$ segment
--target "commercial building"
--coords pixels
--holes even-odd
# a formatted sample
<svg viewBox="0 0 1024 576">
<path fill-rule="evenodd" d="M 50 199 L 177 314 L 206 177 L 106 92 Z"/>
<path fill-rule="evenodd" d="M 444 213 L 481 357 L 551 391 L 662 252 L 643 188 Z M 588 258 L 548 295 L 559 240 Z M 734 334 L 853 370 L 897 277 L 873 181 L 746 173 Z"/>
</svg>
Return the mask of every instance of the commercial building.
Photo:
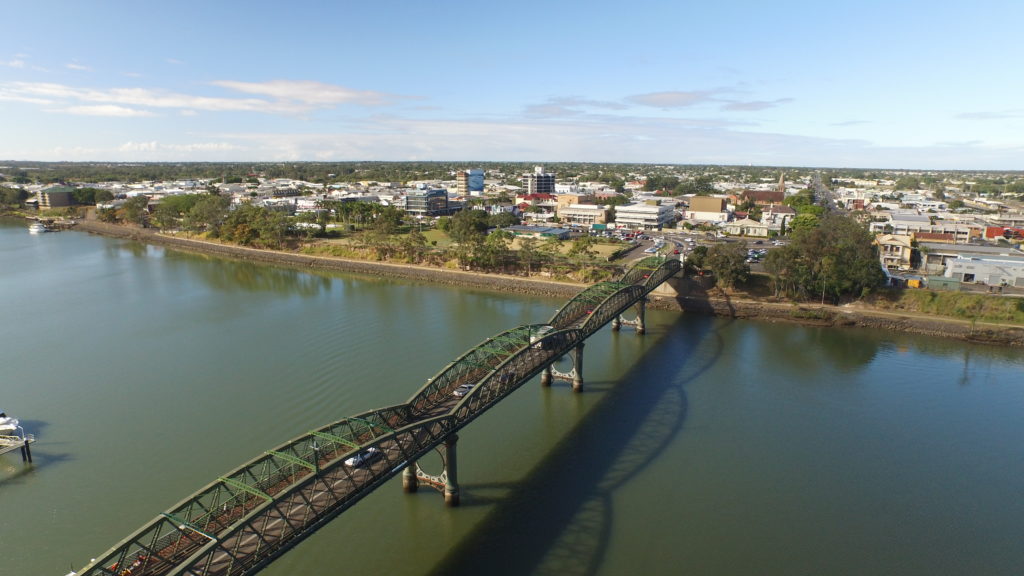
<svg viewBox="0 0 1024 576">
<path fill-rule="evenodd" d="M 615 220 L 619 227 L 642 230 L 661 230 L 664 226 L 673 222 L 675 218 L 674 210 L 672 206 L 652 204 L 632 204 L 615 207 Z"/>
<path fill-rule="evenodd" d="M 450 214 L 453 211 L 449 205 L 447 193 L 446 189 L 429 189 L 425 190 L 418 190 L 409 192 L 406 196 L 406 204 L 405 209 L 408 214 L 415 216 L 437 216 Z"/>
<path fill-rule="evenodd" d="M 472 169 L 460 171 L 456 173 L 456 188 L 458 196 L 478 196 L 482 195 L 484 188 L 484 171 L 481 169 Z"/>
<path fill-rule="evenodd" d="M 571 205 L 560 206 L 557 211 L 557 215 L 563 223 L 581 225 L 605 224 L 608 220 L 608 207 L 603 205 L 587 204 L 569 204 Z"/>
<path fill-rule="evenodd" d="M 705 196 L 695 196 L 689 199 L 689 207 L 686 213 L 686 219 L 690 221 L 703 222 L 726 222 L 729 218 L 729 213 L 727 207 L 727 201 L 725 198 Z"/>
<path fill-rule="evenodd" d="M 524 187 L 527 194 L 548 194 L 553 195 L 556 193 L 555 182 L 555 175 L 551 174 L 545 173 L 542 166 L 536 166 L 533 173 L 524 175 L 523 180 Z"/>
<path fill-rule="evenodd" d="M 75 202 L 73 196 L 74 188 L 66 186 L 55 186 L 42 190 L 38 194 L 40 209 L 48 209 L 72 206 Z"/>
</svg>

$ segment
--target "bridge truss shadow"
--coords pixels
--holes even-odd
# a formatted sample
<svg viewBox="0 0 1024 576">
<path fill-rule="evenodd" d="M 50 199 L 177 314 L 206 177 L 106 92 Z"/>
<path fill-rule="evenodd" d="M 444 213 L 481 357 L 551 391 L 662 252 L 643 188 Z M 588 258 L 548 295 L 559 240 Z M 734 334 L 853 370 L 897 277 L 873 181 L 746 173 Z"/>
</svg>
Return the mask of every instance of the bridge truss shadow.
<svg viewBox="0 0 1024 576">
<path fill-rule="evenodd" d="M 611 539 L 615 522 L 614 493 L 657 459 L 683 430 L 688 407 L 685 387 L 709 370 L 721 357 L 723 344 L 713 319 L 706 317 L 681 317 L 606 395 L 522 482 L 503 487 L 510 490 L 497 500 L 496 508 L 430 572 L 438 576 L 464 574 L 590 576 L 598 573 Z M 485 493 L 498 486 L 465 484 L 468 505 L 475 504 L 472 494 L 476 488 Z M 697 349 L 708 347 L 710 342 L 712 353 L 693 354 Z M 658 363 L 643 361 L 648 358 L 659 358 Z M 549 393 L 565 393 L 556 388 Z"/>
</svg>

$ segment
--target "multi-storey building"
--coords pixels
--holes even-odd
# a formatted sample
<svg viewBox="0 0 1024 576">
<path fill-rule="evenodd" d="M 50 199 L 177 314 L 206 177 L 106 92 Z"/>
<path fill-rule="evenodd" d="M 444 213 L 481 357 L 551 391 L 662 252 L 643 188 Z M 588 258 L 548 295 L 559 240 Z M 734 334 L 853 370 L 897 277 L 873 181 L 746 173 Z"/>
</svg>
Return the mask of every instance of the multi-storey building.
<svg viewBox="0 0 1024 576">
<path fill-rule="evenodd" d="M 549 194 L 553 195 L 556 193 L 555 184 L 555 174 L 545 173 L 542 166 L 536 166 L 533 173 L 524 175 L 523 181 L 527 194 Z"/>
</svg>

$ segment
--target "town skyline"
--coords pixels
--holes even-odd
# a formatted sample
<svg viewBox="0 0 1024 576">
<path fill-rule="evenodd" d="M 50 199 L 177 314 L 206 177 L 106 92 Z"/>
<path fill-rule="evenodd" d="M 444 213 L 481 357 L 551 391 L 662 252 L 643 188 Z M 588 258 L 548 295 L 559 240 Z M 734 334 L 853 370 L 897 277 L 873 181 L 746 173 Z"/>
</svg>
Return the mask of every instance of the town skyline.
<svg viewBox="0 0 1024 576">
<path fill-rule="evenodd" d="M 490 158 L 497 162 L 574 162 L 989 171 L 1018 171 L 1024 147 L 1024 111 L 1014 99 L 1024 81 L 1007 73 L 1023 54 L 1013 28 L 1024 7 L 1010 2 L 983 1 L 970 6 L 868 2 L 852 7 L 793 2 L 768 5 L 740 2 L 722 6 L 667 6 L 651 2 L 631 3 L 628 11 L 613 3 L 518 3 L 514 7 L 445 2 L 429 6 L 390 2 L 336 7 L 301 1 L 284 7 L 266 2 L 221 6 L 190 2 L 144 8 L 125 2 L 107 2 L 101 11 L 74 1 L 8 6 L 8 32 L 0 47 L 0 110 L 5 120 L 0 157 L 6 160 L 90 162 L 459 161 L 466 158 Z"/>
</svg>

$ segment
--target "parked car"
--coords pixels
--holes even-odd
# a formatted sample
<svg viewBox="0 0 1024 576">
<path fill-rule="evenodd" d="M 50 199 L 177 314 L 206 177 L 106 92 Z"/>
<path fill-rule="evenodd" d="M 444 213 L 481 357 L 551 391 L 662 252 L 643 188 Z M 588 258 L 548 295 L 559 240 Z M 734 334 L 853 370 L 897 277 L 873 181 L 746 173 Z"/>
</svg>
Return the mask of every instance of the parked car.
<svg viewBox="0 0 1024 576">
<path fill-rule="evenodd" d="M 541 340 L 550 333 L 555 330 L 553 326 L 546 325 L 538 328 L 530 335 L 530 342 L 533 348 L 547 349 Z"/>
<path fill-rule="evenodd" d="M 351 467 L 363 467 L 373 462 L 382 457 L 382 452 L 373 446 L 348 458 L 344 462 L 345 465 Z"/>
<path fill-rule="evenodd" d="M 473 389 L 474 385 L 472 384 L 465 384 L 458 386 L 453 392 L 454 397 L 463 397 L 469 393 Z"/>
</svg>

